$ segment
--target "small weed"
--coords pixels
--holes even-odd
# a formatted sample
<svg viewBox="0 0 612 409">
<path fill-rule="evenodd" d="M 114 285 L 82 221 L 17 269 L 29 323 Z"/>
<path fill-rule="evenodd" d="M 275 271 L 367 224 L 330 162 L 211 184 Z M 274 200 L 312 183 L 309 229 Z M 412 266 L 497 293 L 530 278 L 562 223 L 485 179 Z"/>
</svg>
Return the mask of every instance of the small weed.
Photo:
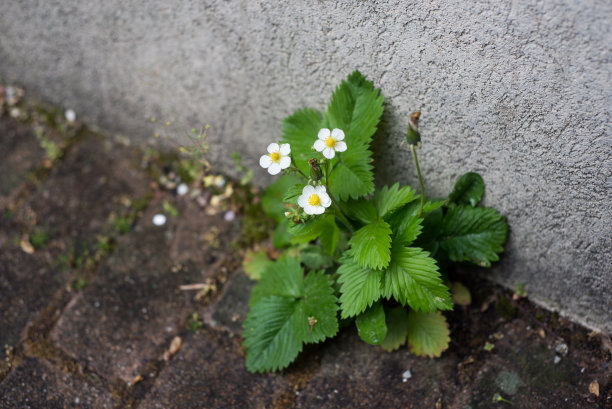
<svg viewBox="0 0 612 409">
<path fill-rule="evenodd" d="M 203 328 L 203 324 L 199 315 L 197 312 L 193 312 L 189 319 L 188 325 L 189 327 L 190 332 L 194 334 L 199 330 Z"/>
<path fill-rule="evenodd" d="M 84 289 L 88 283 L 88 282 L 85 278 L 81 277 L 77 277 L 70 285 L 73 290 L 78 292 Z"/>
<path fill-rule="evenodd" d="M 132 226 L 133 220 L 129 217 L 124 216 L 122 217 L 118 217 L 114 219 L 112 223 L 114 231 L 120 234 L 125 234 L 131 231 L 132 230 Z"/>
<path fill-rule="evenodd" d="M 165 200 L 164 200 L 163 204 L 163 208 L 164 212 L 165 212 L 171 216 L 175 217 L 179 216 L 179 212 L 169 201 Z"/>
<path fill-rule="evenodd" d="M 49 239 L 49 235 L 46 231 L 42 230 L 37 230 L 32 233 L 29 235 L 30 242 L 35 249 L 40 249 L 44 247 L 48 241 Z"/>
</svg>

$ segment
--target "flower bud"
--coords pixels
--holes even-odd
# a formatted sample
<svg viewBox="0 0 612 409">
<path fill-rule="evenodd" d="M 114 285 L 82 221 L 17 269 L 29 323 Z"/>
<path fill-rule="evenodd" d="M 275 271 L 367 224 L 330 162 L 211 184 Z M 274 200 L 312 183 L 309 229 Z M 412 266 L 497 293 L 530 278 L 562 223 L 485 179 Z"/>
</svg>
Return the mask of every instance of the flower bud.
<svg viewBox="0 0 612 409">
<path fill-rule="evenodd" d="M 314 181 L 319 181 L 322 177 L 322 171 L 317 159 L 313 158 L 308 161 L 310 168 L 310 178 Z"/>
<path fill-rule="evenodd" d="M 420 111 L 415 111 L 417 112 L 412 113 L 410 117 L 409 124 L 407 131 L 406 139 L 408 144 L 416 146 L 421 140 L 419 131 L 418 130 L 418 124 L 420 116 Z"/>
</svg>

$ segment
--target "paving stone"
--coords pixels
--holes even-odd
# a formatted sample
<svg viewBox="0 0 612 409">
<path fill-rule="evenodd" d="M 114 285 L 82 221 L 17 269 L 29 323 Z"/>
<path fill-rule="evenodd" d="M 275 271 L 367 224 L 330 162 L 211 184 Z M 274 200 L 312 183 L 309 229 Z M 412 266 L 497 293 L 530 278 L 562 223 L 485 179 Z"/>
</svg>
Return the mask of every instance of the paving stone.
<svg viewBox="0 0 612 409">
<path fill-rule="evenodd" d="M 457 387 L 454 382 L 448 382 L 458 359 L 445 354 L 441 359 L 431 360 L 411 356 L 405 348 L 394 352 L 386 352 L 378 348 L 368 345 L 361 341 L 352 328 L 347 328 L 335 339 L 328 342 L 316 352 L 310 352 L 310 356 L 305 356 L 301 359 L 320 359 L 315 355 L 322 353 L 320 368 L 297 397 L 297 408 L 435 408 L 436 402 L 446 396 L 452 396 L 457 393 Z M 406 380 L 403 375 L 409 369 L 412 376 Z"/>
<path fill-rule="evenodd" d="M 513 403 L 511 408 L 522 409 L 575 408 L 596 408 L 600 407 L 595 396 L 589 393 L 589 385 L 594 379 L 605 385 L 606 373 L 601 361 L 583 354 L 579 357 L 574 355 L 563 356 L 555 352 L 553 342 L 549 339 L 542 339 L 521 320 L 516 319 L 507 324 L 496 333 L 499 340 L 493 340 L 495 346 L 485 364 L 479 371 L 473 382 L 471 392 L 457 398 L 456 407 L 477 409 L 493 407 L 493 399 L 496 394 Z"/>
<path fill-rule="evenodd" d="M 287 407 L 286 402 L 291 402 L 292 392 L 289 385 L 279 375 L 271 374 L 257 375 L 247 372 L 239 344 L 240 340 L 227 332 L 204 329 L 188 337 L 179 352 L 159 376 L 150 392 L 138 407 L 142 409 L 199 408 L 260 408 Z"/>
<path fill-rule="evenodd" d="M 206 322 L 214 327 L 220 327 L 228 330 L 236 334 L 242 334 L 242 324 L 249 310 L 248 303 L 252 289 L 256 282 L 252 280 L 241 270 L 231 276 L 222 295 L 218 301 L 210 307 L 205 315 Z"/>
<path fill-rule="evenodd" d="M 10 118 L 3 118 L 0 121 L 0 209 L 4 209 L 8 202 L 9 197 L 19 185 L 27 179 L 28 173 L 34 170 L 44 157 L 44 152 L 36 138 L 34 132 L 30 126 L 22 124 L 15 120 Z"/>
<path fill-rule="evenodd" d="M 67 252 L 74 246 L 87 248 L 97 241 L 96 237 L 108 222 L 109 215 L 119 207 L 118 201 L 125 197 L 135 199 L 143 197 L 149 190 L 149 181 L 142 170 L 137 168 L 139 156 L 135 151 L 92 133 L 87 133 L 84 140 L 80 141 L 67 153 L 65 158 L 52 171 L 47 181 L 36 191 L 19 211 L 18 217 L 25 224 L 35 224 L 49 234 L 48 249 L 55 253 Z"/>
<path fill-rule="evenodd" d="M 14 346 L 19 342 L 22 331 L 30 320 L 43 308 L 47 305 L 51 296 L 62 286 L 57 267 L 53 267 L 48 261 L 44 253 L 37 252 L 33 254 L 27 254 L 16 246 L 7 246 L 0 249 L 0 357 L 5 358 L 5 345 Z"/>
<path fill-rule="evenodd" d="M 162 197 L 149 207 L 133 232 L 121 239 L 117 250 L 99 270 L 91 284 L 70 303 L 51 334 L 53 340 L 68 354 L 109 379 L 119 378 L 128 383 L 141 374 L 149 361 L 160 359 L 172 339 L 178 333 L 180 324 L 199 306 L 194 299 L 195 291 L 180 291 L 180 285 L 204 282 L 220 273 L 223 260 L 220 254 L 226 251 L 235 229 L 220 216 L 207 216 L 187 199 L 178 199 L 170 202 L 181 212 L 179 217 L 168 217 L 166 225 L 154 226 L 151 220 L 155 214 L 163 212 Z M 188 226 L 202 221 L 204 227 L 197 239 L 198 253 L 194 259 L 204 258 L 207 262 L 197 263 L 176 249 L 174 242 Z M 217 231 L 213 237 L 205 232 Z"/>
<path fill-rule="evenodd" d="M 27 357 L 19 366 L 8 375 L 0 385 L 0 408 L 5 409 L 23 409 L 30 408 L 34 409 L 43 408 L 48 409 L 81 408 L 103 409 L 115 407 L 115 403 L 110 393 L 91 384 L 75 375 L 62 372 L 54 368 L 45 361 Z"/>
</svg>

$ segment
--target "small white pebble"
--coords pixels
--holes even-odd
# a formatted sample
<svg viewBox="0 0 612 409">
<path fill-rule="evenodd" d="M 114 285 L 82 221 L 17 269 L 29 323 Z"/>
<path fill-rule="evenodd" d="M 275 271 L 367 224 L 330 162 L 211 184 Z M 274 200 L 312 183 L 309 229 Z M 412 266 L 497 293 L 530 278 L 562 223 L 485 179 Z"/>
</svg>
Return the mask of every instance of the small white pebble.
<svg viewBox="0 0 612 409">
<path fill-rule="evenodd" d="M 554 364 L 558 364 L 561 360 L 561 359 L 562 358 L 557 355 L 555 355 L 554 361 L 553 359 Z"/>
<path fill-rule="evenodd" d="M 166 222 L 166 216 L 162 214 L 156 214 L 153 218 L 153 224 L 157 226 L 163 226 Z"/>
<path fill-rule="evenodd" d="M 21 110 L 20 112 L 19 108 L 12 108 L 10 111 L 10 116 L 13 118 L 19 118 L 20 114 L 21 116 Z"/>
<path fill-rule="evenodd" d="M 66 120 L 70 122 L 74 122 L 76 119 L 76 115 L 75 111 L 71 109 L 67 109 L 65 112 L 65 116 Z"/>
<path fill-rule="evenodd" d="M 182 183 L 177 187 L 177 194 L 180 196 L 182 196 L 188 193 L 189 189 L 187 185 L 188 184 Z"/>
<path fill-rule="evenodd" d="M 224 218 L 225 221 L 232 221 L 234 220 L 236 216 L 235 212 L 230 210 L 225 213 Z"/>
<path fill-rule="evenodd" d="M 409 379 L 412 378 L 412 374 L 410 370 L 411 369 L 407 369 L 402 375 L 402 381 L 405 382 Z"/>
<path fill-rule="evenodd" d="M 74 401 L 75 404 L 79 404 L 80 402 L 80 398 L 78 397 L 76 397 Z"/>
</svg>

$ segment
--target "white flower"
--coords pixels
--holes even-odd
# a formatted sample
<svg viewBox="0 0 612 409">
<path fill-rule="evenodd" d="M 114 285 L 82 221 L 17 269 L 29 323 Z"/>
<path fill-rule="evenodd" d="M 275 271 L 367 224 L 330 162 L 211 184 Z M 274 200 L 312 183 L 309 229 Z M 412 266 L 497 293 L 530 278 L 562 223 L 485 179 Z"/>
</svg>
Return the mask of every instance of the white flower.
<svg viewBox="0 0 612 409">
<path fill-rule="evenodd" d="M 325 187 L 321 185 L 315 187 L 308 185 L 303 188 L 302 195 L 298 199 L 298 205 L 303 208 L 306 214 L 312 215 L 316 215 L 324 213 L 326 208 L 331 205 L 331 198 L 327 193 Z"/>
<path fill-rule="evenodd" d="M 346 143 L 342 140 L 346 137 L 344 133 L 341 129 L 336 128 L 331 131 L 326 128 L 322 128 L 318 134 L 318 140 L 314 144 L 315 150 L 322 153 L 325 158 L 330 159 L 334 158 L 336 152 L 342 152 L 346 151 L 347 147 Z"/>
<path fill-rule="evenodd" d="M 276 175 L 283 169 L 288 168 L 291 164 L 291 159 L 289 156 L 291 151 L 289 143 L 280 145 L 276 143 L 272 143 L 267 147 L 268 155 L 262 155 L 260 159 L 260 166 L 268 170 L 271 175 Z"/>
</svg>

